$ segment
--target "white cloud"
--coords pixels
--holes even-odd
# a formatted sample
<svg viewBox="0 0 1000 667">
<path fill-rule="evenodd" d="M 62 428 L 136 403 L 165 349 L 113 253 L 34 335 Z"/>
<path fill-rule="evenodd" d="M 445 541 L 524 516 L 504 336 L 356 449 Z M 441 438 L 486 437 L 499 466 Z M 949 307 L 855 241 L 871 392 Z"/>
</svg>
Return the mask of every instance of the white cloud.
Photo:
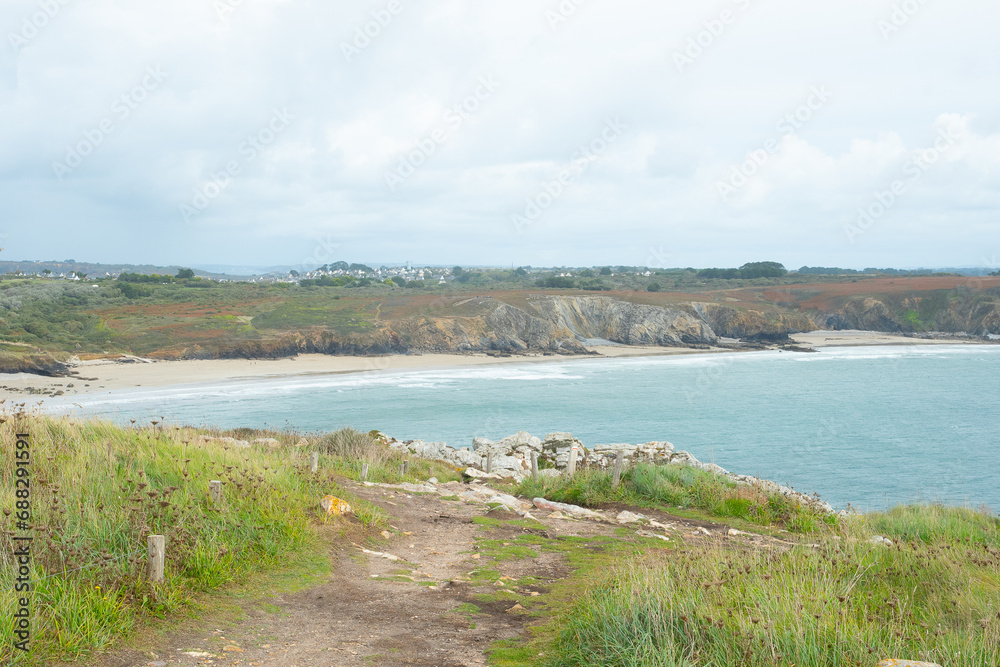
<svg viewBox="0 0 1000 667">
<path fill-rule="evenodd" d="M 650 247 L 668 246 L 673 260 L 682 265 L 733 264 L 764 256 L 785 261 L 850 265 L 974 264 L 999 236 L 996 219 L 1000 128 L 983 120 L 1000 117 L 995 88 L 999 47 L 992 35 L 1000 7 L 982 0 L 928 3 L 886 41 L 876 23 L 893 11 L 889 0 L 846 0 L 824 12 L 787 0 L 672 5 L 643 0 L 582 4 L 553 29 L 545 15 L 560 3 L 523 0 L 480 5 L 448 0 L 426 5 L 407 0 L 348 63 L 341 47 L 385 13 L 389 0 L 343 5 L 316 0 L 242 0 L 222 17 L 204 0 L 128 5 L 110 0 L 68 1 L 21 50 L 0 54 L 0 182 L 8 258 L 76 256 L 117 261 L 271 263 L 298 261 L 321 237 L 341 238 L 344 257 L 369 261 L 544 263 L 645 263 Z M 863 239 L 847 244 L 840 228 L 919 151 L 932 145 L 938 127 L 962 125 L 964 135 Z M 544 214 L 528 234 L 516 235 L 509 218 L 616 115 L 630 127 Z M 287 107 L 296 118 L 196 219 L 184 222 L 177 207 L 238 156 L 240 144 L 265 126 L 274 108 Z M 115 101 L 134 87 L 148 67 L 162 67 L 169 75 L 70 175 L 59 182 L 50 165 L 108 116 Z M 722 202 L 715 185 L 728 169 L 773 138 L 778 149 L 735 196 Z M 395 192 L 386 187 L 385 171 L 439 127 L 448 137 Z M 738 15 L 682 74 L 672 56 L 725 8 Z M 819 85 L 828 85 L 834 96 L 790 137 L 775 127 Z M 445 113 L 474 92 L 480 77 L 495 77 L 502 85 L 456 128 L 446 122 Z M 0 7 L 0 34 L 17 34 L 38 8 L 36 0 L 9 0 Z"/>
</svg>

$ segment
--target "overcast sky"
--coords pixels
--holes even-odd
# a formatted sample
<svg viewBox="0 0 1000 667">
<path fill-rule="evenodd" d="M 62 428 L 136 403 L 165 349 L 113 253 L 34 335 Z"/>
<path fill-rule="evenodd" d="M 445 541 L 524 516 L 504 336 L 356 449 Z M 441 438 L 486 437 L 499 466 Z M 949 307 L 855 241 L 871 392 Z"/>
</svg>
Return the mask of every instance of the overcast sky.
<svg viewBox="0 0 1000 667">
<path fill-rule="evenodd" d="M 753 260 L 778 260 L 789 266 L 1000 266 L 1000 39 L 1000 4 L 986 0 L 898 0 L 654 2 L 650 0 L 511 0 L 498 1 L 330 0 L 2 0 L 0 12 L 0 258 L 179 264 L 293 265 L 334 261 L 544 265 L 730 266 Z"/>
</svg>

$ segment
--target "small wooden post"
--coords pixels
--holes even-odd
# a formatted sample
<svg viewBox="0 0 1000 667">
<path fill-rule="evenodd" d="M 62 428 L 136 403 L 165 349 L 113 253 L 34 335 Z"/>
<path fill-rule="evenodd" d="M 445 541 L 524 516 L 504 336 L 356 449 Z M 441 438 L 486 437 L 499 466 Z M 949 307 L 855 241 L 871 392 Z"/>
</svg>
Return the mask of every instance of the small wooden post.
<svg viewBox="0 0 1000 667">
<path fill-rule="evenodd" d="M 575 474 L 578 452 L 578 448 L 576 445 L 572 445 L 569 454 L 569 459 L 567 469 L 567 475 L 572 478 Z"/>
<path fill-rule="evenodd" d="M 161 535 L 148 535 L 147 540 L 148 570 L 148 576 L 151 583 L 162 583 L 164 579 L 165 537 Z"/>
<path fill-rule="evenodd" d="M 616 457 L 614 470 L 612 484 L 613 489 L 617 489 L 619 487 L 624 463 L 624 451 L 619 450 Z"/>
<path fill-rule="evenodd" d="M 311 473 L 315 474 L 318 470 L 319 454 L 318 452 L 313 452 L 311 458 L 311 462 L 310 469 Z"/>
<path fill-rule="evenodd" d="M 366 481 L 367 479 L 369 469 L 369 465 L 368 463 L 364 463 L 362 467 L 361 478 L 362 481 Z"/>
<path fill-rule="evenodd" d="M 493 465 L 494 451 L 488 451 L 487 455 L 486 474 L 492 474 Z"/>
<path fill-rule="evenodd" d="M 533 481 L 537 481 L 539 476 L 538 471 L 538 453 L 533 451 L 531 454 L 531 463 L 532 477 Z"/>
<path fill-rule="evenodd" d="M 218 480 L 214 480 L 209 482 L 210 495 L 213 503 L 217 505 L 221 503 L 223 495 L 222 486 L 222 482 Z"/>
</svg>

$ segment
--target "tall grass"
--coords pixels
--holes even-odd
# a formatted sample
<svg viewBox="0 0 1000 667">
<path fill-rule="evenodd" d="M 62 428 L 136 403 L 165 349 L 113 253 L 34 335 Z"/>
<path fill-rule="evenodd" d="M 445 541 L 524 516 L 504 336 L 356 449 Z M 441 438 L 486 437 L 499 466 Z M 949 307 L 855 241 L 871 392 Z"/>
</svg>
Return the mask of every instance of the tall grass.
<svg viewBox="0 0 1000 667">
<path fill-rule="evenodd" d="M 835 523 L 835 519 L 778 493 L 769 493 L 756 486 L 739 485 L 719 475 L 685 466 L 640 464 L 623 472 L 619 488 L 612 487 L 612 473 L 598 469 L 584 469 L 572 477 L 546 477 L 535 481 L 527 479 L 516 489 L 519 494 L 528 497 L 542 496 L 548 499 L 593 507 L 616 502 L 647 507 L 683 507 L 703 510 L 714 516 L 725 518 L 737 518 L 759 525 L 780 524 L 796 532 L 811 532 L 824 522 Z"/>
<path fill-rule="evenodd" d="M 251 573 L 282 564 L 287 556 L 312 544 L 320 514 L 319 499 L 328 494 L 345 496 L 338 482 L 345 466 L 343 458 L 323 455 L 319 473 L 309 472 L 309 450 L 295 447 L 291 434 L 273 434 L 284 442 L 277 449 L 256 446 L 248 449 L 198 441 L 196 430 L 153 427 L 127 429 L 105 422 L 5 413 L 0 416 L 0 534 L 0 617 L 10 619 L 15 608 L 12 538 L 15 534 L 13 467 L 15 432 L 31 434 L 32 522 L 33 635 L 31 657 L 12 651 L 11 623 L 0 624 L 0 664 L 46 664 L 52 657 L 72 658 L 106 646 L 135 627 L 143 618 L 171 613 L 196 593 L 246 579 Z M 154 586 L 147 582 L 145 547 L 149 533 L 166 536 L 165 584 Z M 377 508 L 347 496 L 359 519 L 368 524 L 383 525 L 387 519 Z M 208 494 L 208 481 L 221 479 L 225 489 L 223 503 L 214 506 Z"/>
<path fill-rule="evenodd" d="M 668 552 L 621 566 L 579 599 L 566 614 L 549 665 L 683 666 L 872 665 L 886 657 L 924 660 L 954 667 L 1000 665 L 1000 541 L 997 518 L 969 511 L 930 507 L 902 507 L 888 513 L 845 519 L 842 535 L 823 538 L 818 547 L 798 546 L 788 549 L 741 548 L 721 542 Z M 895 541 L 890 548 L 869 541 L 876 533 Z"/>
</svg>

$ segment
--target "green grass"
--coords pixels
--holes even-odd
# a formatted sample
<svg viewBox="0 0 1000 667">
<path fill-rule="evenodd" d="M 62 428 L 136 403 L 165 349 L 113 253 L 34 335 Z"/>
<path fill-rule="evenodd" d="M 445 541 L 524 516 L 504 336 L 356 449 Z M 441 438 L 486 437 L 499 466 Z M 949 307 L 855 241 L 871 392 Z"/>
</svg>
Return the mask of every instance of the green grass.
<svg viewBox="0 0 1000 667">
<path fill-rule="evenodd" d="M 379 527 L 388 523 L 382 511 L 342 491 L 333 465 L 309 474 L 307 454 L 290 446 L 295 438 L 286 433 L 284 447 L 240 449 L 198 441 L 192 429 L 122 428 L 109 423 L 5 413 L 0 430 L 0 509 L 15 509 L 14 470 L 15 432 L 31 434 L 32 579 L 36 581 L 32 603 L 32 655 L 12 654 L 12 624 L 0 624 L 0 664 L 45 664 L 54 658 L 75 659 L 114 644 L 148 620 L 173 614 L 202 592 L 247 581 L 255 572 L 286 564 L 291 556 L 316 546 L 316 529 L 322 522 L 319 499 L 328 493 L 346 498 L 362 522 Z M 10 619 L 15 609 L 13 544 L 15 513 L 0 515 L 0 615 Z M 166 536 L 165 583 L 153 586 L 146 578 L 146 535 L 158 534 Z M 224 482 L 224 499 L 217 507 L 208 496 L 209 479 Z"/>
<path fill-rule="evenodd" d="M 733 548 L 716 542 L 630 560 L 600 578 L 564 612 L 546 665 L 694 666 L 699 665 L 872 665 L 886 657 L 925 660 L 951 666 L 1000 665 L 1000 553 L 996 518 L 937 507 L 906 507 L 888 513 L 845 519 L 840 539 L 824 538 L 817 549 L 800 545 L 783 551 Z M 897 542 L 891 549 L 868 542 L 877 533 Z"/>
<path fill-rule="evenodd" d="M 692 508 L 703 511 L 712 517 L 737 519 L 752 524 L 764 526 L 780 525 L 794 532 L 810 533 L 830 522 L 824 514 L 777 493 L 769 493 L 757 487 L 739 485 L 721 476 L 686 466 L 641 464 L 624 472 L 618 489 L 612 487 L 612 473 L 603 470 L 587 469 L 580 471 L 571 479 L 565 476 L 524 481 L 515 490 L 517 494 L 529 498 L 537 497 L 589 507 L 596 507 L 613 502 L 651 508 Z"/>
</svg>

